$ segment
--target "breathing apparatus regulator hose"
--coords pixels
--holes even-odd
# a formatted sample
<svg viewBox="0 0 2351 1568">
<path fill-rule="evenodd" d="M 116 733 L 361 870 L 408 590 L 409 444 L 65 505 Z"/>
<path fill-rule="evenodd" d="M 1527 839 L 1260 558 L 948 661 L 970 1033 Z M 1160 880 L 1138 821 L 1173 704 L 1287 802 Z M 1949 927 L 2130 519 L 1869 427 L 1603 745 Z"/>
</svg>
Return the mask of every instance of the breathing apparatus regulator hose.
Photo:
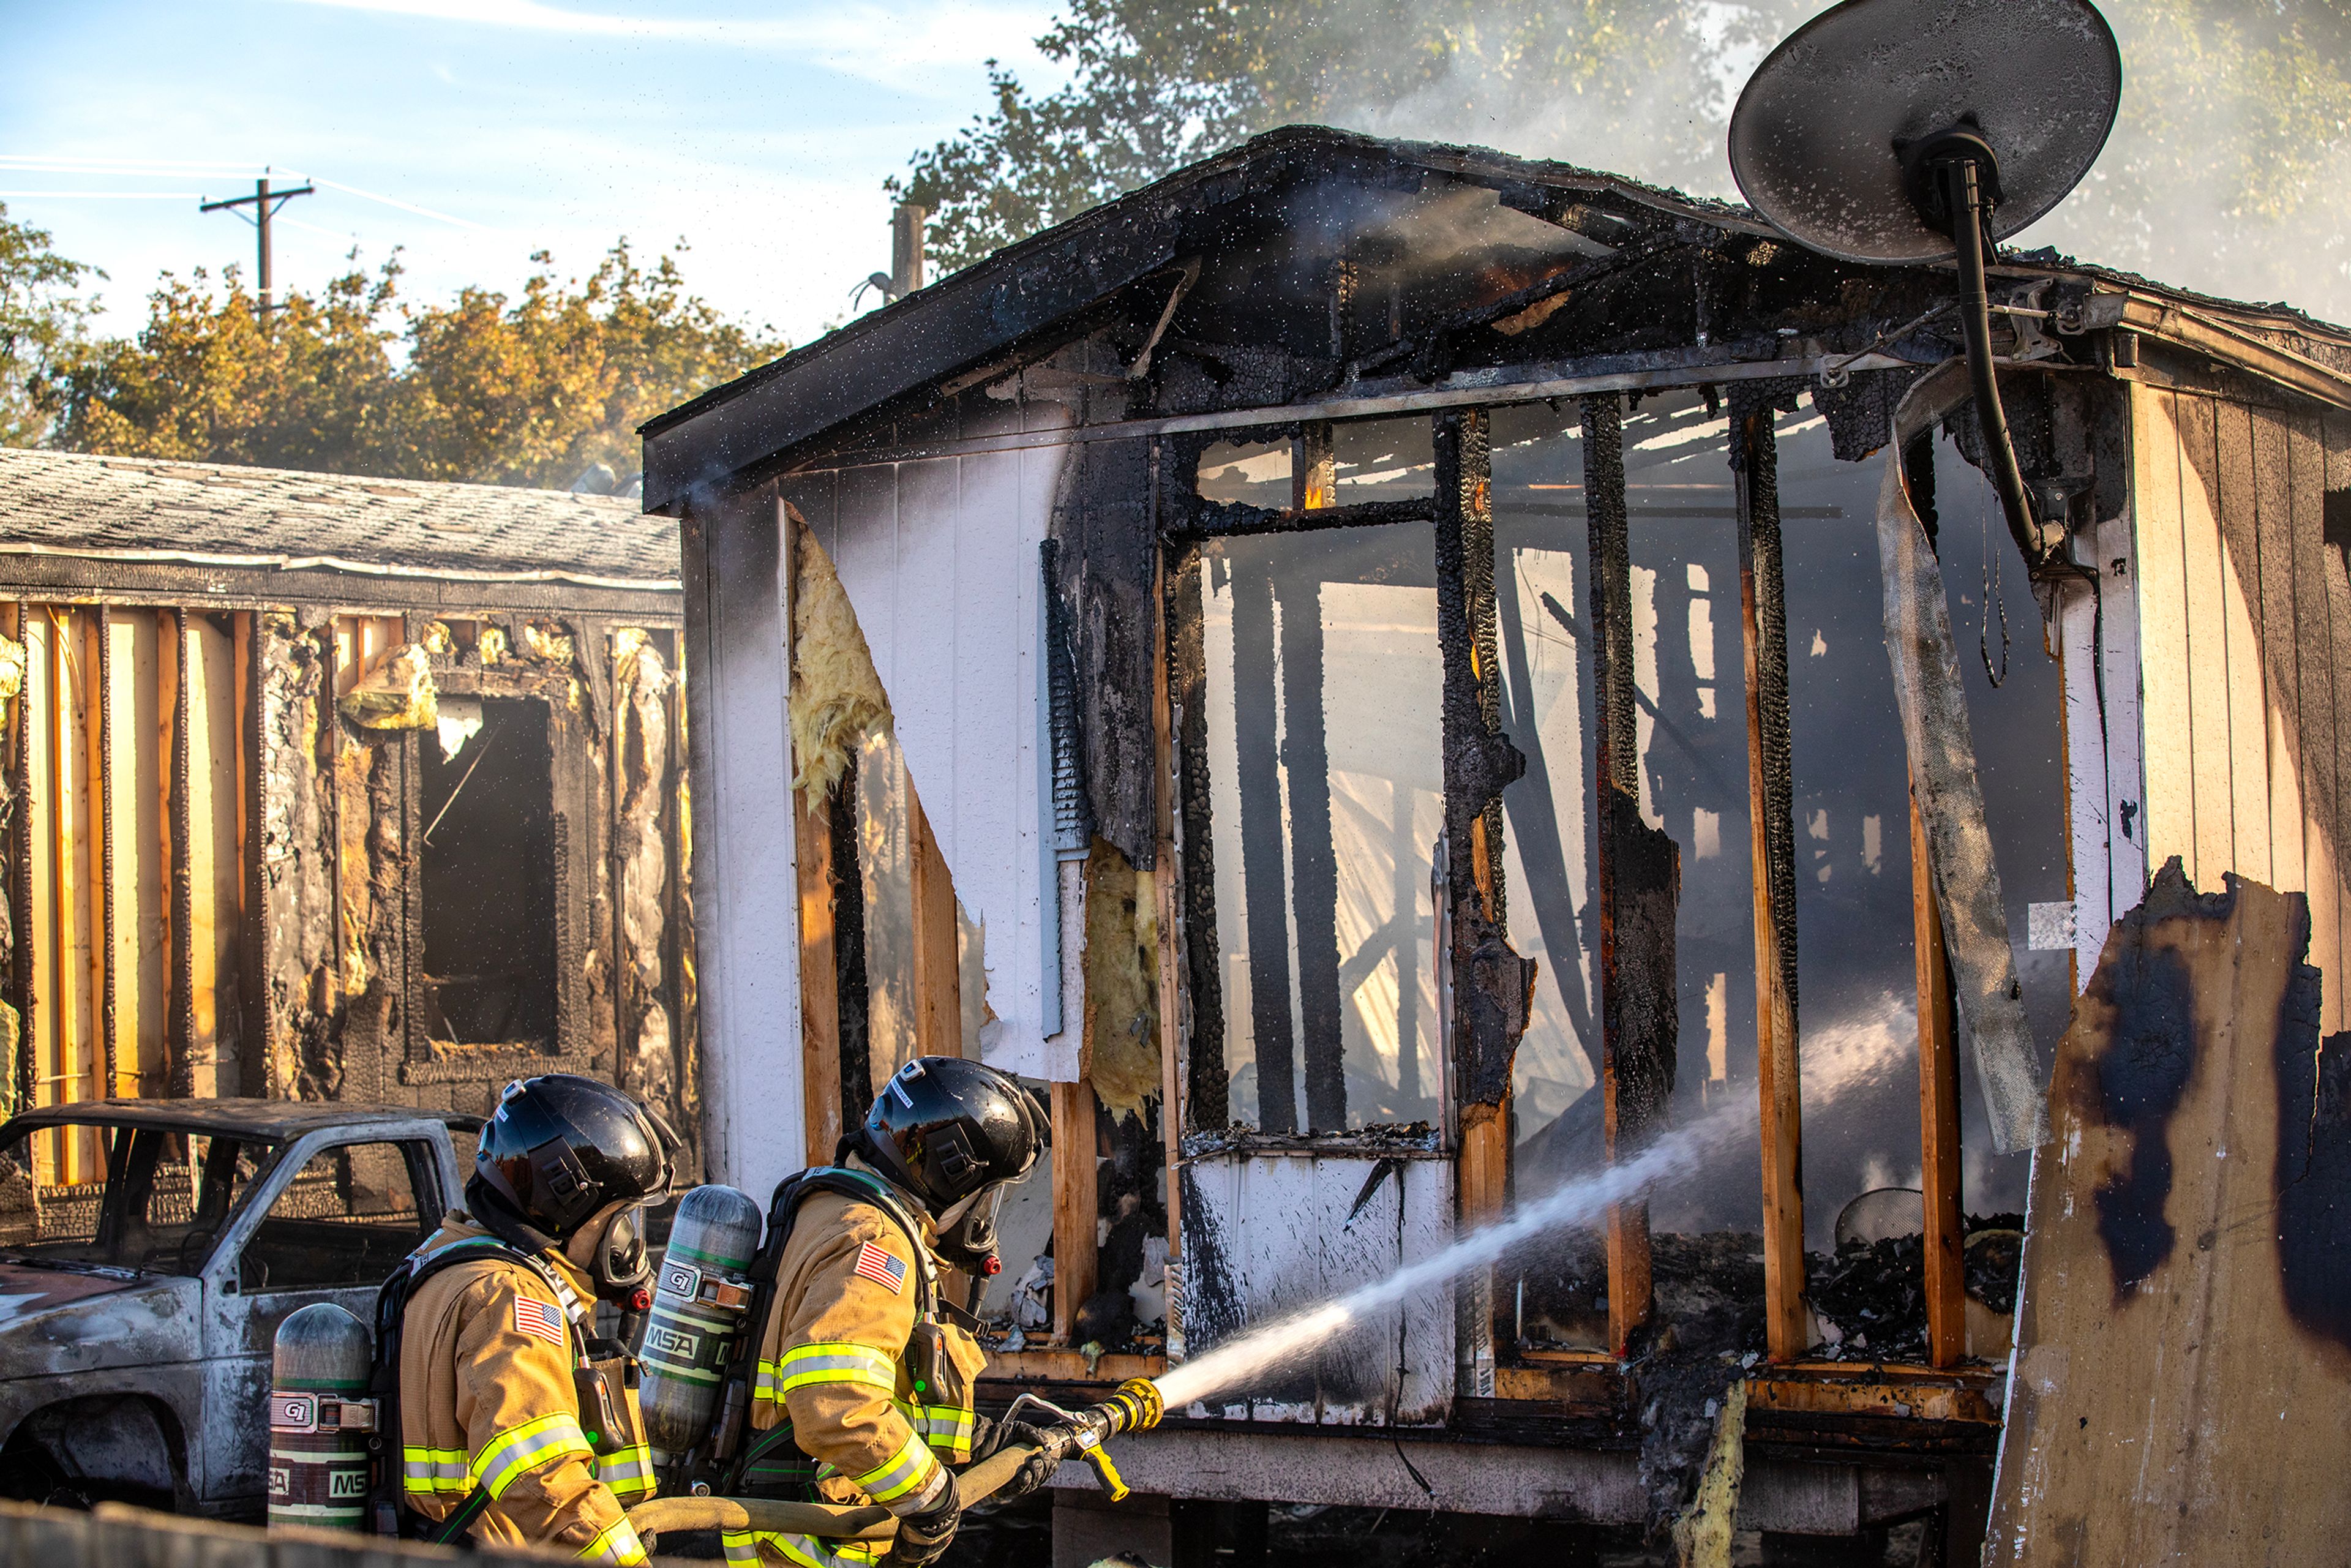
<svg viewBox="0 0 2351 1568">
<path fill-rule="evenodd" d="M 652 1500 L 628 1511 L 631 1523 L 641 1533 L 679 1531 L 776 1531 L 861 1542 L 886 1542 L 894 1534 L 896 1520 L 886 1509 L 874 1505 L 849 1506 L 748 1499 L 691 1496 Z M 1101 1446 L 1110 1437 L 1156 1427 L 1164 1415 L 1164 1403 L 1155 1384 L 1137 1377 L 1122 1383 L 1108 1400 L 1067 1415 L 1051 1428 L 1051 1447 L 1086 1459 L 1114 1500 L 1127 1491 Z M 1029 1446 L 1008 1446 L 957 1474 L 957 1492 L 966 1505 L 983 1501 L 1009 1481 L 1040 1448 Z"/>
</svg>

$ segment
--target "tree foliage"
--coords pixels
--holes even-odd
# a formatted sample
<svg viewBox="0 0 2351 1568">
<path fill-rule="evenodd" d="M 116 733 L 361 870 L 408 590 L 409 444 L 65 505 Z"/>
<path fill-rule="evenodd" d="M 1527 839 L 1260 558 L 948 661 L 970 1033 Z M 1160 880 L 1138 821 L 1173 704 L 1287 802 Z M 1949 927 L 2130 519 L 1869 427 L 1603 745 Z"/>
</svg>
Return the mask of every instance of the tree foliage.
<svg viewBox="0 0 2351 1568">
<path fill-rule="evenodd" d="M 82 349 L 87 338 L 87 323 L 97 304 L 76 292 L 87 277 L 104 277 L 94 268 L 57 255 L 48 232 L 7 219 L 5 204 L 0 204 L 0 444 L 26 445 L 45 436 L 49 427 L 48 391 L 55 374 Z"/>
<path fill-rule="evenodd" d="M 959 134 L 916 154 L 893 191 L 933 210 L 935 256 L 949 269 L 1277 124 L 1318 120 L 1391 135 L 1467 141 L 1613 170 L 1657 183 L 1733 196 L 1723 151 L 1727 118 L 1741 78 L 1770 45 L 1825 5 L 1820 0 L 1074 0 L 1037 45 L 1069 74 L 1065 87 L 1039 96 L 991 62 L 992 108 Z M 2351 316 L 2351 239 L 2335 193 L 2351 176 L 2351 0 L 2105 0 L 2126 57 L 2122 120 L 2092 182 L 2036 235 L 2085 255 L 2207 288 L 2292 295 L 2310 308 Z"/>
<path fill-rule="evenodd" d="M 355 267 L 314 295 L 295 292 L 264 319 L 236 268 L 226 269 L 217 288 L 201 270 L 185 280 L 166 275 L 138 336 L 93 346 L 50 382 L 57 444 L 81 451 L 447 480 L 564 486 L 600 461 L 622 475 L 637 468 L 637 423 L 783 351 L 784 345 L 731 321 L 686 288 L 674 252 L 641 267 L 623 239 L 585 280 L 559 281 L 546 252 L 517 297 L 468 287 L 445 305 L 403 301 L 397 256 L 371 276 Z"/>
</svg>

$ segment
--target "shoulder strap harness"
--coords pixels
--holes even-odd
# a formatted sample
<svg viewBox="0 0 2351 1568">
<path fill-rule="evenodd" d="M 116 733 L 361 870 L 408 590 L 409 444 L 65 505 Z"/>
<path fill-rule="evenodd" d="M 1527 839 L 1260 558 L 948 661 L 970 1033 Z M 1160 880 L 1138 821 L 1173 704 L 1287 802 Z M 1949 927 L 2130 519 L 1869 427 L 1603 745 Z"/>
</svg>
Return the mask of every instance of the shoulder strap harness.
<svg viewBox="0 0 2351 1568">
<path fill-rule="evenodd" d="M 600 1417 L 599 1430 L 610 1430 L 612 1413 L 605 1405 L 610 1396 L 592 1364 L 592 1351 L 603 1346 L 592 1334 L 588 1311 L 568 1282 L 538 1258 L 496 1236 L 482 1236 L 418 1249 L 400 1263 L 379 1290 L 375 1312 L 375 1355 L 370 1392 L 381 1404 L 375 1445 L 378 1461 L 371 1509 L 375 1533 L 459 1544 L 492 1499 L 486 1489 L 475 1485 L 445 1519 L 433 1521 L 407 1506 L 402 1484 L 404 1433 L 399 1404 L 402 1324 L 407 1303 L 428 1278 L 461 1263 L 498 1260 L 528 1270 L 548 1286 L 566 1314 L 573 1359 L 575 1398 L 580 1415 Z"/>
</svg>

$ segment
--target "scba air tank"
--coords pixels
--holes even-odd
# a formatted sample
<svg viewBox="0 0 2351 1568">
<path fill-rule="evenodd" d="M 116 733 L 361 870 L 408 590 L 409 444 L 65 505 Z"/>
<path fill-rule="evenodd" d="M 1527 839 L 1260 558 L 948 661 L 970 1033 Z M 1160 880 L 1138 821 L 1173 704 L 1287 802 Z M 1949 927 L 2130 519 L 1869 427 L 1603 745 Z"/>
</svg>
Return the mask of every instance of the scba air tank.
<svg viewBox="0 0 2351 1568">
<path fill-rule="evenodd" d="M 369 1488 L 370 1440 L 376 1426 L 376 1405 L 366 1396 L 372 1364 L 372 1335 L 356 1316 L 336 1304 L 321 1302 L 301 1308 L 283 1320 L 275 1337 L 268 1421 L 267 1515 L 270 1523 L 362 1530 Z"/>
<path fill-rule="evenodd" d="M 747 1271 L 762 1237 L 763 1213 L 750 1197 L 728 1186 L 712 1185 L 696 1187 L 680 1201 L 657 1280 L 641 1354 L 643 1371 L 640 1404 L 648 1441 L 660 1466 L 700 1442 L 709 1431 L 726 1364 L 744 1324 L 752 1292 Z"/>
</svg>

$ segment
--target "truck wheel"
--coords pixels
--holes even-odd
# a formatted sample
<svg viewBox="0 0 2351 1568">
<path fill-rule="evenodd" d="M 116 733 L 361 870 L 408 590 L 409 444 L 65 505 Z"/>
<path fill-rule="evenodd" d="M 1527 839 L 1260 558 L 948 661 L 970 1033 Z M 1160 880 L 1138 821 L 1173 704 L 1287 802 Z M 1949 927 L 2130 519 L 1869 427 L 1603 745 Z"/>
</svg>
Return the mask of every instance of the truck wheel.
<svg viewBox="0 0 2351 1568">
<path fill-rule="evenodd" d="M 164 1420 L 149 1402 L 134 1396 L 80 1398 L 45 1407 L 26 1418 L 0 1448 L 0 1497 L 86 1509 L 110 1500 L 170 1511 L 179 1490 L 177 1467 Z"/>
</svg>

